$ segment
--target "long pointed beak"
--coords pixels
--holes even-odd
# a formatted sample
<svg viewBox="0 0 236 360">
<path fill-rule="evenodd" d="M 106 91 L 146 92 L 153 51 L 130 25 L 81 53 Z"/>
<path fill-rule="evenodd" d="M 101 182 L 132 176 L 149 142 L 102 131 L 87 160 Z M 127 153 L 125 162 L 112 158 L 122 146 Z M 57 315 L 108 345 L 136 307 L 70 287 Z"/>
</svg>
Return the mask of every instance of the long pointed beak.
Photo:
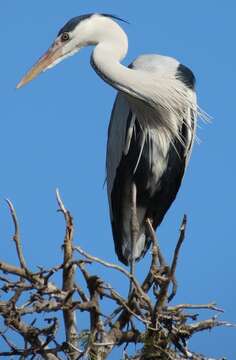
<svg viewBox="0 0 236 360">
<path fill-rule="evenodd" d="M 38 61 L 26 74 L 17 85 L 16 88 L 18 89 L 25 85 L 31 81 L 42 72 L 46 70 L 55 64 L 59 61 L 62 56 L 63 58 L 62 45 L 59 43 L 54 43 L 49 49 Z"/>
</svg>

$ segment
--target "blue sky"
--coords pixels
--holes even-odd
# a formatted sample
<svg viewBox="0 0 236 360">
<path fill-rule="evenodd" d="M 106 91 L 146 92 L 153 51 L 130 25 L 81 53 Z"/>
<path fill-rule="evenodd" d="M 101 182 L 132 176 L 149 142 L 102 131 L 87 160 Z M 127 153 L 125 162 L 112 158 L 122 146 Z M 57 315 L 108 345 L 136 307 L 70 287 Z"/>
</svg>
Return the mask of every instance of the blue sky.
<svg viewBox="0 0 236 360">
<path fill-rule="evenodd" d="M 64 23 L 73 16 L 95 11 L 115 14 L 128 20 L 130 25 L 122 24 L 129 37 L 129 52 L 124 64 L 130 63 L 140 53 L 159 53 L 175 57 L 193 70 L 197 78 L 197 92 L 200 106 L 215 119 L 211 125 L 200 124 L 198 135 L 202 142 L 195 146 L 188 170 L 178 197 L 158 231 L 162 249 L 169 259 L 178 235 L 178 227 L 184 213 L 188 213 L 189 221 L 186 241 L 183 248 L 177 274 L 179 285 L 179 292 L 174 302 L 197 303 L 217 302 L 226 312 L 221 318 L 236 322 L 235 307 L 235 219 L 235 140 L 236 126 L 234 109 L 235 97 L 235 16 L 236 6 L 234 1 L 221 2 L 212 0 L 191 2 L 186 0 L 180 2 L 168 1 L 74 1 L 63 2 L 56 0 L 35 2 L 25 0 L 2 2 L 1 7 L 1 66 L 0 70 L 1 122 L 0 159 L 1 168 L 0 199 L 8 197 L 14 202 L 21 224 L 22 239 L 27 259 L 32 265 L 51 265 L 60 262 L 60 246 L 63 240 L 63 220 L 56 212 L 55 188 L 59 187 L 65 203 L 74 215 L 76 226 L 75 241 L 90 252 L 107 260 L 117 262 L 113 247 L 106 194 L 103 184 L 105 177 L 105 152 L 108 122 L 116 91 L 104 83 L 89 66 L 90 49 L 85 49 L 78 55 L 69 59 L 43 75 L 23 89 L 16 91 L 15 86 L 19 79 L 48 47 Z M 221 328 L 197 337 L 192 343 L 192 349 L 217 357 L 226 356 L 229 360 L 236 357 L 235 330 Z M 0 247 L 1 259 L 13 262 L 17 261 L 11 239 L 12 225 L 5 203 L 1 200 L 0 215 Z M 149 261 L 148 257 L 138 265 L 138 276 L 141 277 Z M 112 273 L 107 276 L 121 288 L 124 283 Z"/>
</svg>

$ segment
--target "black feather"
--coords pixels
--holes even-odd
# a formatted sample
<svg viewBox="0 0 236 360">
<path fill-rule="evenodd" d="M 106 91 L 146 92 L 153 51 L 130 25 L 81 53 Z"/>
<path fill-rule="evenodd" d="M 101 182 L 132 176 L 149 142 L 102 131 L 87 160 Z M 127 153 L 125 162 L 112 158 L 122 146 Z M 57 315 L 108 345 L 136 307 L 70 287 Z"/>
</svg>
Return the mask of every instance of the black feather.
<svg viewBox="0 0 236 360">
<path fill-rule="evenodd" d="M 109 17 L 115 20 L 117 20 L 123 22 L 127 24 L 130 24 L 128 21 L 121 18 L 115 15 L 110 14 L 106 14 L 102 13 L 104 14 L 100 14 L 106 17 Z"/>
<path fill-rule="evenodd" d="M 123 234 L 123 224 L 125 215 L 122 204 L 127 191 L 133 180 L 137 187 L 137 207 L 141 207 L 146 209 L 146 213 L 145 218 L 149 218 L 153 220 L 153 226 L 155 230 L 161 223 L 165 215 L 175 198 L 181 184 L 185 168 L 186 159 L 185 155 L 185 148 L 183 144 L 176 139 L 173 145 L 170 146 L 166 160 L 166 168 L 164 172 L 160 177 L 158 181 L 153 173 L 152 168 L 156 164 L 150 164 L 150 154 L 157 145 L 151 136 L 146 138 L 138 166 L 134 174 L 134 170 L 140 153 L 144 134 L 136 118 L 135 125 L 135 130 L 132 137 L 128 154 L 122 156 L 120 163 L 117 169 L 111 195 L 111 200 L 113 217 L 112 224 L 113 235 L 116 252 L 120 261 L 127 265 L 129 260 L 122 250 Z M 184 142 L 187 141 L 188 132 L 184 122 L 180 131 L 180 135 Z M 146 236 L 146 241 L 142 252 L 140 258 L 144 256 L 150 245 L 150 239 Z M 131 110 L 127 119 L 127 129 L 130 125 L 132 117 Z"/>
<path fill-rule="evenodd" d="M 189 68 L 182 64 L 180 64 L 177 69 L 176 76 L 176 78 L 180 80 L 189 88 L 193 90 L 194 90 L 196 81 L 195 77 L 193 73 Z"/>
<path fill-rule="evenodd" d="M 90 14 L 86 14 L 75 17 L 71 19 L 62 27 L 58 33 L 58 36 L 65 32 L 70 32 L 74 30 L 80 22 L 81 22 L 89 18 L 94 15 L 96 15 L 96 13 L 88 13 Z M 109 14 L 97 14 L 105 17 L 109 17 L 115 20 L 121 21 L 125 23 L 129 23 L 127 21 L 117 16 Z"/>
</svg>

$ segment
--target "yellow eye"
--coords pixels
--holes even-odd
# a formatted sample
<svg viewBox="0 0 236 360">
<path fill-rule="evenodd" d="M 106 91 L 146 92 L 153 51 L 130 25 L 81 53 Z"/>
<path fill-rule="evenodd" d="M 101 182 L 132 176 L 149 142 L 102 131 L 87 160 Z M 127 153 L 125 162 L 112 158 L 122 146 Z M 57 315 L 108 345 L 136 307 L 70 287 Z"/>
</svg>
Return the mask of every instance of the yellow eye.
<svg viewBox="0 0 236 360">
<path fill-rule="evenodd" d="M 61 36 L 61 41 L 63 41 L 64 42 L 69 40 L 70 38 L 69 34 L 66 32 L 64 32 Z"/>
</svg>

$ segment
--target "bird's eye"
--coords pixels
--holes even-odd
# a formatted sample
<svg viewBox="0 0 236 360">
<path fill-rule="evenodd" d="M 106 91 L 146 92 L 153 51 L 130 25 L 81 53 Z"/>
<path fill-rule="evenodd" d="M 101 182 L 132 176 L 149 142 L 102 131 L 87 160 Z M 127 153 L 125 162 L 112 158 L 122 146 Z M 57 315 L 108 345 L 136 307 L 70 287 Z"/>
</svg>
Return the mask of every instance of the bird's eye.
<svg viewBox="0 0 236 360">
<path fill-rule="evenodd" d="M 70 38 L 69 34 L 66 32 L 64 32 L 61 36 L 61 41 L 63 41 L 64 42 L 69 40 Z"/>
</svg>

